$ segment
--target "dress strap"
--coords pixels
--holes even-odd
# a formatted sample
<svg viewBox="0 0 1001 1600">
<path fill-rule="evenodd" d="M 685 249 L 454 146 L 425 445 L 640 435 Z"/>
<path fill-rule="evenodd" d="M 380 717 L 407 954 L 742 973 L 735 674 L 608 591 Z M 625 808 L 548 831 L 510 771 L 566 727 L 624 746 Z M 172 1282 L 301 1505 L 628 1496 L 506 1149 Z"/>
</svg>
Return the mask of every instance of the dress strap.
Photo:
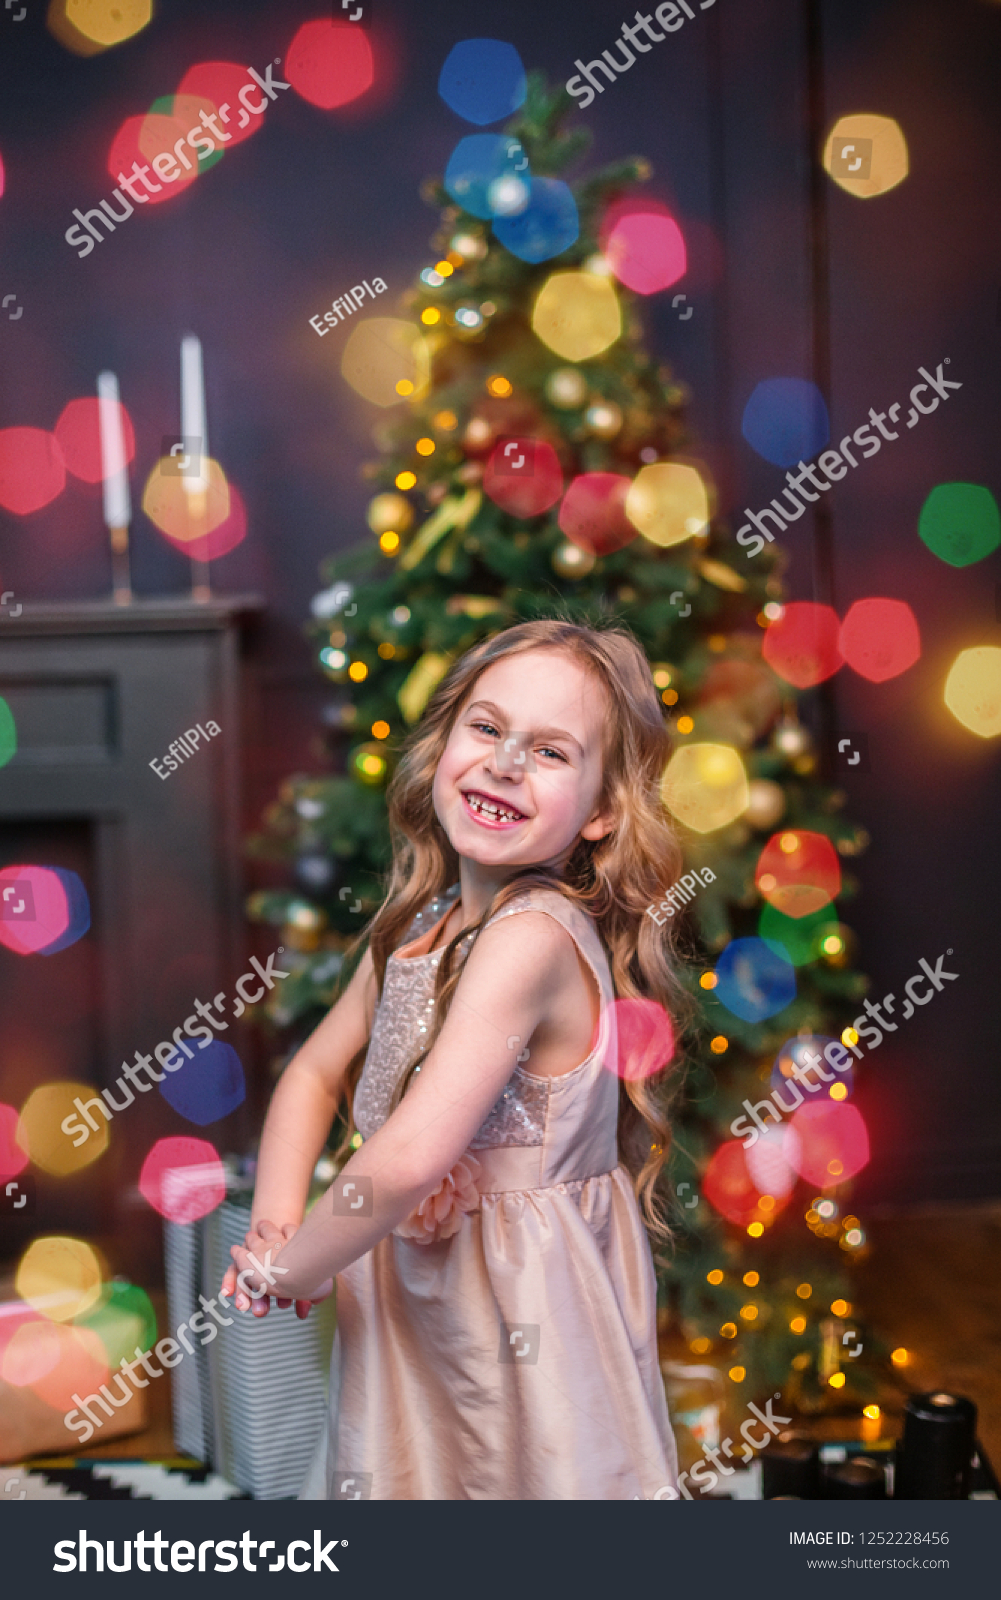
<svg viewBox="0 0 1001 1600">
<path fill-rule="evenodd" d="M 489 920 L 488 926 L 506 916 L 529 910 L 542 911 L 560 923 L 570 935 L 594 975 L 598 985 L 602 1013 L 614 1000 L 614 989 L 607 957 L 592 918 L 559 890 L 531 886 L 515 897 Z"/>
</svg>

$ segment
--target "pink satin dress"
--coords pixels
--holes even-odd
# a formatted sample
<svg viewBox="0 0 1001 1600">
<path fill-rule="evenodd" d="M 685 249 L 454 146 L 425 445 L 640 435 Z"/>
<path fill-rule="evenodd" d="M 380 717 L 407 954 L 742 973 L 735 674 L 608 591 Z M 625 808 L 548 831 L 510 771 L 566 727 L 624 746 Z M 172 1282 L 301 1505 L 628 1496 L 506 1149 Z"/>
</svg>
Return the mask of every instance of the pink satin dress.
<svg viewBox="0 0 1001 1600">
<path fill-rule="evenodd" d="M 337 1277 L 337 1333 L 332 1357 L 329 1424 L 301 1498 L 405 1500 L 613 1500 L 676 1498 L 677 1460 L 656 1350 L 656 1288 L 652 1257 L 629 1177 L 617 1158 L 618 1078 L 603 1065 L 614 1030 L 613 991 L 607 960 L 590 919 L 558 892 L 532 888 L 502 908 L 497 917 L 542 910 L 568 930 L 594 977 L 601 1001 L 597 1045 L 575 1069 L 555 1079 L 531 1075 L 530 1061 L 516 1065 L 509 1083 L 479 1130 L 452 1188 L 426 1207 Z M 430 948 L 457 891 L 451 891 L 417 920 L 434 925 L 391 955 L 355 1102 L 356 1125 L 366 1139 L 387 1119 L 395 1089 L 430 1022 L 439 953 Z"/>
</svg>

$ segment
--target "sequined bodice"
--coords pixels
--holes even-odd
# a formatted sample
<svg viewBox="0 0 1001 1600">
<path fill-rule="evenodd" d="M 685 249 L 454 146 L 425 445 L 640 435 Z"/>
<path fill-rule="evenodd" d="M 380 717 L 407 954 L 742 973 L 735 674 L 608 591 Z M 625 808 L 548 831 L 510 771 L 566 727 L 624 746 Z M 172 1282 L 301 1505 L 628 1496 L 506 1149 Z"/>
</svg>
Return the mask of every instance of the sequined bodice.
<svg viewBox="0 0 1001 1600">
<path fill-rule="evenodd" d="M 397 1085 L 410 1062 L 419 1052 L 432 1023 L 436 975 L 441 951 L 405 956 L 396 951 L 387 962 L 383 991 L 376 1013 L 367 1055 L 355 1097 L 355 1123 L 365 1139 L 371 1137 L 389 1115 Z M 567 1080 L 536 1077 L 516 1064 L 510 1080 L 468 1147 L 474 1152 L 502 1147 L 541 1146 L 545 1139 L 550 1102 L 555 1090 Z M 457 888 L 421 912 L 401 942 L 401 949 L 440 920 L 457 898 Z M 597 937 L 588 926 L 594 944 L 590 955 L 601 988 L 602 1014 L 611 995 L 611 983 Z M 529 909 L 538 902 L 538 891 L 528 891 L 513 898 L 491 921 Z M 613 1134 L 618 1100 L 606 1092 L 599 1095 L 606 1117 L 610 1103 Z M 551 897 L 562 905 L 567 904 L 555 890 Z"/>
</svg>

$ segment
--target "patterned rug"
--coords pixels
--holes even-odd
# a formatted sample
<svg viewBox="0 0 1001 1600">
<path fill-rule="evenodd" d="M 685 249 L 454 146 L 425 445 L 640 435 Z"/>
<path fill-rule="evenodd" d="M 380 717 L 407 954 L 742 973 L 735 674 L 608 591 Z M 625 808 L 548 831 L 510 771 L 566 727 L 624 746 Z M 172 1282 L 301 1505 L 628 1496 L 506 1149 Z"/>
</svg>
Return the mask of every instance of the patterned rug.
<svg viewBox="0 0 1001 1600">
<path fill-rule="evenodd" d="M 40 1458 L 21 1465 L 0 1466 L 1 1499 L 6 1500 L 227 1500 L 252 1498 L 198 1461 L 182 1457 L 153 1462 L 137 1460 L 76 1459 L 69 1457 Z"/>
</svg>

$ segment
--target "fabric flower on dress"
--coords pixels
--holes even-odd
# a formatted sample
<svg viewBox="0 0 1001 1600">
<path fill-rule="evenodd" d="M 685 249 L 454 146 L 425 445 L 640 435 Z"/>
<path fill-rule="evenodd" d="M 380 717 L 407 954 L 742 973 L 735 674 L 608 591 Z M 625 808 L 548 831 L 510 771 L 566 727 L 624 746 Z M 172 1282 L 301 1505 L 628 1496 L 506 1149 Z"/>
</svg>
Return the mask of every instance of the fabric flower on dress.
<svg viewBox="0 0 1001 1600">
<path fill-rule="evenodd" d="M 395 1235 L 420 1244 L 428 1244 L 451 1238 L 460 1230 L 464 1215 L 479 1210 L 480 1195 L 475 1183 L 482 1164 L 468 1151 L 436 1187 L 394 1231 Z"/>
</svg>

